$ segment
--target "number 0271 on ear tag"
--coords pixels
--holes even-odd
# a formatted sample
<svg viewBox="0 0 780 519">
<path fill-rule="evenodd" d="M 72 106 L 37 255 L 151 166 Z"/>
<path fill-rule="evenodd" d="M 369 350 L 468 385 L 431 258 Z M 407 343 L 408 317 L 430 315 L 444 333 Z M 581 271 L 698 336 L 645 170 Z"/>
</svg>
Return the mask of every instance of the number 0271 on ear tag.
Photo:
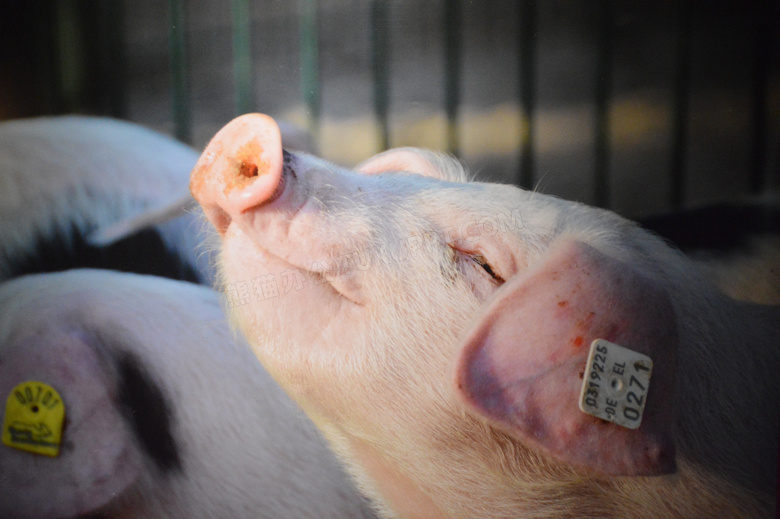
<svg viewBox="0 0 780 519">
<path fill-rule="evenodd" d="M 595 339 L 591 345 L 584 374 L 579 403 L 580 409 L 586 413 L 630 429 L 635 429 L 640 426 L 646 402 L 653 365 L 652 360 L 645 355 L 602 339 Z"/>
</svg>

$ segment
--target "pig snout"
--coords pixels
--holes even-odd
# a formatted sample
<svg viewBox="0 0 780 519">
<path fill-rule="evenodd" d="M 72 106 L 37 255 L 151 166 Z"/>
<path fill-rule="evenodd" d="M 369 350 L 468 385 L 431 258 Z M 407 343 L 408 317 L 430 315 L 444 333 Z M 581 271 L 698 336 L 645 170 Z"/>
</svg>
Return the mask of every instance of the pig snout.
<svg viewBox="0 0 780 519">
<path fill-rule="evenodd" d="M 284 165 L 291 157 L 283 150 L 279 127 L 272 118 L 261 114 L 246 114 L 235 119 L 218 132 L 208 145 L 195 166 L 191 175 L 190 188 L 193 195 L 203 208 L 207 218 L 220 234 L 224 234 L 230 222 L 247 210 L 274 200 L 281 194 L 285 184 Z"/>
</svg>

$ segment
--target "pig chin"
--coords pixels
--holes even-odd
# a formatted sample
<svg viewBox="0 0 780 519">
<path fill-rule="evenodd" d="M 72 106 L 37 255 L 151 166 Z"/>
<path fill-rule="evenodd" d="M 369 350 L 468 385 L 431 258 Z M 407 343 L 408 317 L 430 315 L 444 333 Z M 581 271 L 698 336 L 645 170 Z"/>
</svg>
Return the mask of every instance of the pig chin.
<svg viewBox="0 0 780 519">
<path fill-rule="evenodd" d="M 329 283 L 294 266 L 257 245 L 253 239 L 237 226 L 232 226 L 224 236 L 222 252 L 220 256 L 220 277 L 225 290 L 226 302 L 234 322 L 251 341 L 256 353 L 264 363 L 270 354 L 275 361 L 266 365 L 278 363 L 280 359 L 290 358 L 293 353 L 310 354 L 311 350 L 324 344 L 339 345 L 345 342 L 336 339 L 344 322 L 349 322 L 358 305 L 343 296 Z M 276 348 L 272 345 L 284 344 Z"/>
</svg>

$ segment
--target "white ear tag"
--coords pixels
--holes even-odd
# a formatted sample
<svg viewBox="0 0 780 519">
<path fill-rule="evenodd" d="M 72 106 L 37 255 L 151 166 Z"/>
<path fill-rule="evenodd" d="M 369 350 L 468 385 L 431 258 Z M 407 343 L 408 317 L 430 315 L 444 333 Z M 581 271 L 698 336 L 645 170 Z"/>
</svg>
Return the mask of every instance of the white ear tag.
<svg viewBox="0 0 780 519">
<path fill-rule="evenodd" d="M 645 406 L 653 364 L 652 360 L 645 355 L 602 339 L 595 339 L 591 345 L 584 374 L 579 403 L 580 410 L 588 414 L 606 420 L 630 429 L 635 429 L 640 426 Z"/>
</svg>

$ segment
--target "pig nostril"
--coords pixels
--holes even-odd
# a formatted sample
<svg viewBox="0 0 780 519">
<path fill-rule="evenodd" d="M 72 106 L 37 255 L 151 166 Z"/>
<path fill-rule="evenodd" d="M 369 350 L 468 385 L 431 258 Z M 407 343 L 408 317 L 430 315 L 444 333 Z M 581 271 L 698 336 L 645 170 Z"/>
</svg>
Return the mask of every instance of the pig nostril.
<svg viewBox="0 0 780 519">
<path fill-rule="evenodd" d="M 245 177 L 250 178 L 258 176 L 258 169 L 257 165 L 249 163 L 242 161 L 239 167 L 239 174 Z"/>
</svg>

